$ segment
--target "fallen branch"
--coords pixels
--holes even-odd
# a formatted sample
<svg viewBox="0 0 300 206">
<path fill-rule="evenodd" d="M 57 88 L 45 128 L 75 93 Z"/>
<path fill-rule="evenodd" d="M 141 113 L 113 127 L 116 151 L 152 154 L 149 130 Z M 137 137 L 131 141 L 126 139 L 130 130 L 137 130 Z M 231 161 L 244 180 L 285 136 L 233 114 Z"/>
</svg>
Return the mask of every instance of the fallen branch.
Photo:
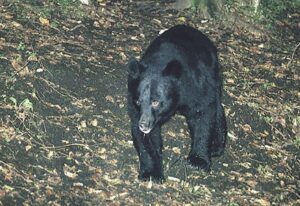
<svg viewBox="0 0 300 206">
<path fill-rule="evenodd" d="M 85 144 L 75 143 L 70 143 L 72 144 L 68 144 L 59 146 L 45 146 L 42 148 L 51 149 L 64 149 L 68 147 L 76 146 L 83 147 L 88 150 L 91 151 L 92 151 L 89 147 L 89 146 Z"/>
<path fill-rule="evenodd" d="M 288 69 L 289 67 L 292 62 L 294 58 L 294 56 L 297 50 L 300 46 L 300 41 L 295 48 L 292 55 L 291 60 L 288 62 L 287 67 Z"/>
</svg>

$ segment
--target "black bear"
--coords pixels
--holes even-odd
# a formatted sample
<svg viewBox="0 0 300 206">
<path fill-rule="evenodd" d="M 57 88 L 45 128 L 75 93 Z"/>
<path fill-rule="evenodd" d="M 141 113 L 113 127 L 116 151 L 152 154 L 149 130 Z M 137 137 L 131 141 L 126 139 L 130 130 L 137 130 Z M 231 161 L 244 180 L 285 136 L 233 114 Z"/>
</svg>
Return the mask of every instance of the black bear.
<svg viewBox="0 0 300 206">
<path fill-rule="evenodd" d="M 162 160 L 162 147 L 161 126 L 173 115 L 177 112 L 185 116 L 187 121 L 191 137 L 191 149 L 188 158 L 189 163 L 194 166 L 205 171 L 210 171 L 211 157 L 223 155 L 226 140 L 227 132 L 224 110 L 221 104 L 221 91 L 222 83 L 219 71 L 217 51 L 212 42 L 203 34 L 199 31 L 189 26 L 183 25 L 178 25 L 171 28 L 160 35 L 152 42 L 145 52 L 140 61 L 130 58 L 128 65 L 129 69 L 128 80 L 128 111 L 131 121 L 131 128 L 134 145 L 137 151 L 140 163 L 139 179 L 144 180 L 153 180 L 161 183 L 164 179 Z"/>
</svg>

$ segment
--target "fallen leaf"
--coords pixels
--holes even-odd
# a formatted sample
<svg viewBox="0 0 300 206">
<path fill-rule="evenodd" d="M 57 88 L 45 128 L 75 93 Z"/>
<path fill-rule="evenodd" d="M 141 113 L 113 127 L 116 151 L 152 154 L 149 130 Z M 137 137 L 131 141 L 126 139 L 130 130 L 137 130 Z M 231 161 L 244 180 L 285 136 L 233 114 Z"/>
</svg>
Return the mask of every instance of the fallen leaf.
<svg viewBox="0 0 300 206">
<path fill-rule="evenodd" d="M 10 181 L 12 181 L 13 177 L 13 176 L 12 172 L 10 172 L 6 174 L 5 175 L 4 179 Z"/>
<path fill-rule="evenodd" d="M 258 199 L 254 202 L 257 202 L 259 205 L 264 206 L 270 206 L 271 205 L 269 201 L 264 199 Z"/>
<path fill-rule="evenodd" d="M 75 173 L 73 173 L 68 171 L 64 171 L 65 176 L 70 177 L 68 178 L 75 179 L 78 175 Z"/>
<path fill-rule="evenodd" d="M 46 195 L 49 196 L 53 195 L 54 193 L 53 188 L 48 188 L 46 191 Z"/>
<path fill-rule="evenodd" d="M 0 190 L 0 198 L 3 198 L 6 194 L 5 190 Z"/>
<path fill-rule="evenodd" d="M 73 167 L 71 167 L 66 164 L 65 163 L 63 169 L 65 176 L 66 176 L 72 179 L 73 179 L 77 178 L 78 174 L 74 171 L 75 169 L 74 165 Z"/>
<path fill-rule="evenodd" d="M 13 21 L 12 24 L 14 27 L 18 28 L 22 28 L 22 25 L 17 22 Z"/>
<path fill-rule="evenodd" d="M 138 38 L 137 36 L 133 36 L 132 35 L 131 40 L 136 40 L 137 42 Z"/>
<path fill-rule="evenodd" d="M 13 18 L 13 16 L 9 14 L 5 14 L 4 17 L 6 20 L 12 20 Z"/>
<path fill-rule="evenodd" d="M 176 137 L 176 134 L 174 132 L 170 131 L 168 131 L 167 134 L 172 137 Z"/>
<path fill-rule="evenodd" d="M 28 57 L 28 61 L 30 61 L 37 62 L 38 60 L 36 55 L 31 55 Z"/>
<path fill-rule="evenodd" d="M 53 157 L 54 153 L 53 151 L 49 151 L 48 155 L 46 156 L 50 159 Z"/>
<path fill-rule="evenodd" d="M 181 154 L 181 152 L 180 148 L 176 147 L 173 147 L 172 150 L 175 154 Z"/>
<path fill-rule="evenodd" d="M 193 192 L 197 192 L 200 188 L 200 187 L 201 186 L 198 185 L 194 186 L 193 191 Z"/>
<path fill-rule="evenodd" d="M 232 133 L 234 132 L 228 132 L 228 134 L 227 134 L 230 139 L 234 141 L 235 141 L 239 138 L 234 134 Z"/>
<path fill-rule="evenodd" d="M 89 1 L 87 0 L 79 0 L 82 4 L 89 5 Z"/>
<path fill-rule="evenodd" d="M 31 149 L 33 147 L 31 145 L 28 145 L 25 147 L 25 151 L 27 151 Z"/>
<path fill-rule="evenodd" d="M 110 96 L 106 96 L 105 99 L 110 102 L 113 103 L 115 102 L 113 97 L 109 95 Z"/>
<path fill-rule="evenodd" d="M 91 119 L 91 125 L 95 127 L 97 127 L 98 123 L 97 119 L 93 119 L 92 121 Z"/>
<path fill-rule="evenodd" d="M 106 153 L 106 149 L 104 148 L 100 148 L 98 151 L 99 154 L 103 154 Z"/>
<path fill-rule="evenodd" d="M 285 187 L 285 182 L 282 180 L 280 180 L 280 185 L 281 187 Z"/>
<path fill-rule="evenodd" d="M 178 20 L 180 22 L 185 22 L 186 20 L 186 18 L 184 17 L 178 17 L 177 21 Z"/>
<path fill-rule="evenodd" d="M 11 65 L 12 63 L 12 66 L 16 71 L 20 70 L 21 66 L 16 60 L 12 60 Z"/>
<path fill-rule="evenodd" d="M 248 181 L 247 179 L 246 184 L 253 188 L 257 185 L 257 181 L 249 180 Z"/>
<path fill-rule="evenodd" d="M 82 128 L 86 128 L 87 126 L 85 119 L 84 121 L 83 119 L 80 123 L 80 125 Z"/>
<path fill-rule="evenodd" d="M 77 182 L 72 184 L 74 185 L 72 186 L 77 187 L 83 187 L 84 186 L 83 183 Z"/>
<path fill-rule="evenodd" d="M 252 129 L 250 125 L 248 124 L 244 124 L 243 126 L 242 124 L 242 128 L 245 133 L 249 133 L 252 132 Z"/>
<path fill-rule="evenodd" d="M 40 23 L 44 26 L 49 26 L 50 24 L 49 20 L 45 18 L 41 17 L 39 19 Z"/>
<path fill-rule="evenodd" d="M 44 71 L 42 68 L 39 68 L 35 71 L 38 73 L 40 73 Z"/>
<path fill-rule="evenodd" d="M 171 181 L 178 182 L 180 182 L 180 179 L 175 177 L 168 176 L 168 178 L 167 179 Z"/>
<path fill-rule="evenodd" d="M 276 118 L 275 121 L 275 122 L 280 124 L 283 128 L 286 128 L 286 120 L 281 116 L 280 116 Z"/>
<path fill-rule="evenodd" d="M 233 84 L 235 83 L 234 79 L 227 79 L 226 81 L 228 82 L 226 83 Z"/>
</svg>

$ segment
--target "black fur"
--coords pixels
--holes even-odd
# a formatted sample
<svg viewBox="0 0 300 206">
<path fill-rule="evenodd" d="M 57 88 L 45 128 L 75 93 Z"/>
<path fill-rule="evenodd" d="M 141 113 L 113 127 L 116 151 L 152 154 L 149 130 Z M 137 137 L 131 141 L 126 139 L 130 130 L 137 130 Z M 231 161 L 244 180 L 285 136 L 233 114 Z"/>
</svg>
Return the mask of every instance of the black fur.
<svg viewBox="0 0 300 206">
<path fill-rule="evenodd" d="M 227 130 L 225 117 L 223 108 L 221 104 L 221 80 L 219 73 L 217 54 L 216 48 L 210 40 L 203 34 L 190 26 L 179 25 L 171 28 L 159 36 L 150 44 L 140 61 L 133 59 L 129 60 L 128 91 L 128 110 L 131 121 L 131 127 L 134 144 L 139 156 L 140 166 L 139 179 L 148 180 L 151 178 L 156 181 L 160 182 L 164 180 L 162 161 L 162 146 L 161 127 L 175 112 L 179 112 L 186 117 L 192 140 L 191 149 L 189 155 L 188 160 L 192 165 L 209 172 L 211 161 L 211 157 L 222 155 L 225 147 Z"/>
</svg>

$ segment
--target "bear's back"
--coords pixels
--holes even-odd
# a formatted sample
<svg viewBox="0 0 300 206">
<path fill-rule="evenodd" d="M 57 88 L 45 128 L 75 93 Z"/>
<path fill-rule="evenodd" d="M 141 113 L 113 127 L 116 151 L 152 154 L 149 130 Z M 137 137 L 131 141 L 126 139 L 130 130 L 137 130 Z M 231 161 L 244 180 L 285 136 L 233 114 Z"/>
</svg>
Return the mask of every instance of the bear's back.
<svg viewBox="0 0 300 206">
<path fill-rule="evenodd" d="M 142 58 L 143 59 L 147 58 L 159 52 L 163 44 L 170 44 L 174 46 L 179 51 L 184 54 L 192 60 L 192 62 L 200 60 L 209 66 L 213 63 L 213 58 L 217 57 L 217 52 L 215 47 L 211 41 L 204 34 L 197 30 L 189 26 L 183 25 L 178 25 L 171 28 L 160 35 L 152 41 L 150 45 L 145 52 Z"/>
</svg>

